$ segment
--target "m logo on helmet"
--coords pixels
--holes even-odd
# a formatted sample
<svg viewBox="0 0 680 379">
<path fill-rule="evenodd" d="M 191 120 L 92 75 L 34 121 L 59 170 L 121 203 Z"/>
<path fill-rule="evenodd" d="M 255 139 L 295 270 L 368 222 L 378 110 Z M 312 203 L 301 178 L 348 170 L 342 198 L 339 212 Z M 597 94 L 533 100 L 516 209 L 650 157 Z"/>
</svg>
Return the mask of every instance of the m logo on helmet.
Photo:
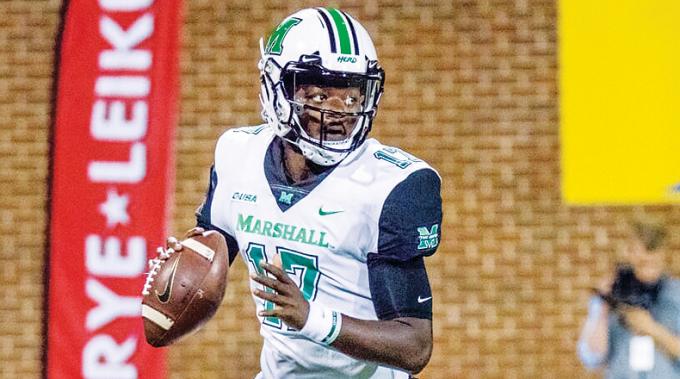
<svg viewBox="0 0 680 379">
<path fill-rule="evenodd" d="M 276 55 L 281 55 L 283 48 L 283 41 L 285 37 L 291 28 L 301 22 L 301 19 L 293 17 L 285 20 L 274 30 L 268 39 L 265 51 L 267 54 Z"/>
<path fill-rule="evenodd" d="M 337 62 L 340 63 L 345 63 L 347 62 L 352 63 L 356 63 L 357 59 L 355 57 L 349 56 L 341 56 L 337 58 Z"/>
</svg>

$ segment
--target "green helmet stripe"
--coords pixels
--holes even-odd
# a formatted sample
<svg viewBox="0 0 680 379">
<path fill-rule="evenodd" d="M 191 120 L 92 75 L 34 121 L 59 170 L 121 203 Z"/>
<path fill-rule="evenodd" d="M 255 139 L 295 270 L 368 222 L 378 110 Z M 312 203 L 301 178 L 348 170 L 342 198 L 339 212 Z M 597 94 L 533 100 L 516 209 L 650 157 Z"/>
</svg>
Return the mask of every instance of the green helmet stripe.
<svg viewBox="0 0 680 379">
<path fill-rule="evenodd" d="M 352 21 L 347 13 L 340 11 L 344 16 L 346 20 L 348 25 L 349 25 L 352 36 L 353 43 L 354 47 L 354 53 L 355 55 L 359 55 L 359 46 L 356 31 Z"/>
<path fill-rule="evenodd" d="M 340 45 L 340 49 L 342 54 L 352 54 L 351 49 L 349 33 L 347 25 L 344 18 L 338 10 L 334 8 L 326 8 L 330 14 L 335 24 L 338 33 Z"/>
</svg>

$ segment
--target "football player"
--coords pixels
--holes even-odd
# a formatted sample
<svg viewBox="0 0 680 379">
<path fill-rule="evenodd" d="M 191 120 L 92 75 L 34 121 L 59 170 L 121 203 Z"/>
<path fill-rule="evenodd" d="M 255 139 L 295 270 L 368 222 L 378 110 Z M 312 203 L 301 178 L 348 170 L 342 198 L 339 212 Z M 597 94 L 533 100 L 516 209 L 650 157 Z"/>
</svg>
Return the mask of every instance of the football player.
<svg viewBox="0 0 680 379">
<path fill-rule="evenodd" d="M 260 82 L 263 125 L 227 130 L 217 143 L 206 199 L 197 212 L 198 228 L 218 230 L 228 239 L 231 262 L 239 253 L 250 270 L 251 286 L 264 340 L 259 378 L 405 378 L 424 369 L 432 353 L 432 296 L 423 258 L 435 253 L 441 237 L 441 217 L 440 177 L 427 163 L 401 150 L 367 138 L 382 94 L 385 77 L 369 34 L 359 22 L 341 10 L 329 8 L 310 8 L 293 13 L 276 27 L 265 44 L 261 41 Z"/>
</svg>

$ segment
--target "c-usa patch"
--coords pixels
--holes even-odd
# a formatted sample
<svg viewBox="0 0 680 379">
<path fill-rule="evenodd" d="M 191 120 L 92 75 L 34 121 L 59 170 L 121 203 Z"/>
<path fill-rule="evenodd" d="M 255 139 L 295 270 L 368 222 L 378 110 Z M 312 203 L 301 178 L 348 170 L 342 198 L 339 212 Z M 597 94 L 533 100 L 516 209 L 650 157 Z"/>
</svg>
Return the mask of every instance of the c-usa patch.
<svg viewBox="0 0 680 379">
<path fill-rule="evenodd" d="M 234 192 L 231 197 L 231 200 L 241 202 L 250 203 L 254 204 L 257 203 L 257 196 L 258 195 L 241 192 Z"/>
</svg>

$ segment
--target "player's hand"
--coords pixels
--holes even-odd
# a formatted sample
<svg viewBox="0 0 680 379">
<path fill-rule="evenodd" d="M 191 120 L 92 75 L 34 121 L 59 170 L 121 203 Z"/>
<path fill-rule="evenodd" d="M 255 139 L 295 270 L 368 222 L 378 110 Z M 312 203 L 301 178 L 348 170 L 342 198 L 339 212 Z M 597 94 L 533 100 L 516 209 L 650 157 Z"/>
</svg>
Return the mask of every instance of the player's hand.
<svg viewBox="0 0 680 379">
<path fill-rule="evenodd" d="M 658 325 L 649 312 L 642 308 L 631 306 L 623 306 L 618 310 L 625 324 L 630 331 L 637 335 L 654 335 Z"/>
<path fill-rule="evenodd" d="M 260 311 L 258 314 L 263 317 L 278 317 L 289 326 L 301 331 L 306 322 L 309 311 L 309 304 L 304 298 L 299 288 L 295 283 L 281 268 L 262 260 L 259 265 L 267 272 L 273 275 L 274 278 L 262 275 L 251 274 L 251 278 L 256 282 L 274 290 L 274 292 L 268 292 L 258 289 L 253 290 L 254 295 L 261 299 L 270 301 L 276 305 L 273 309 Z"/>
<path fill-rule="evenodd" d="M 205 231 L 205 229 L 201 227 L 195 227 L 193 228 L 188 230 L 185 234 L 183 238 L 184 239 L 192 238 L 192 237 L 203 234 Z"/>
<path fill-rule="evenodd" d="M 161 248 L 162 249 L 167 252 L 173 253 L 182 250 L 183 246 L 177 238 L 173 236 L 171 236 L 166 239 L 166 243 L 165 248 L 159 247 L 159 252 Z M 183 238 L 184 239 L 192 238 L 205 232 L 205 229 L 200 227 L 195 227 L 188 230 L 185 234 Z"/>
<path fill-rule="evenodd" d="M 176 237 L 171 236 L 166 239 L 165 246 L 159 246 L 157 249 L 157 257 L 149 261 L 150 268 L 157 260 L 161 262 L 166 260 L 173 254 L 178 251 L 182 250 L 183 246 Z M 193 237 L 202 234 L 205 230 L 200 227 L 194 227 L 186 232 L 183 238 L 185 239 Z"/>
</svg>

